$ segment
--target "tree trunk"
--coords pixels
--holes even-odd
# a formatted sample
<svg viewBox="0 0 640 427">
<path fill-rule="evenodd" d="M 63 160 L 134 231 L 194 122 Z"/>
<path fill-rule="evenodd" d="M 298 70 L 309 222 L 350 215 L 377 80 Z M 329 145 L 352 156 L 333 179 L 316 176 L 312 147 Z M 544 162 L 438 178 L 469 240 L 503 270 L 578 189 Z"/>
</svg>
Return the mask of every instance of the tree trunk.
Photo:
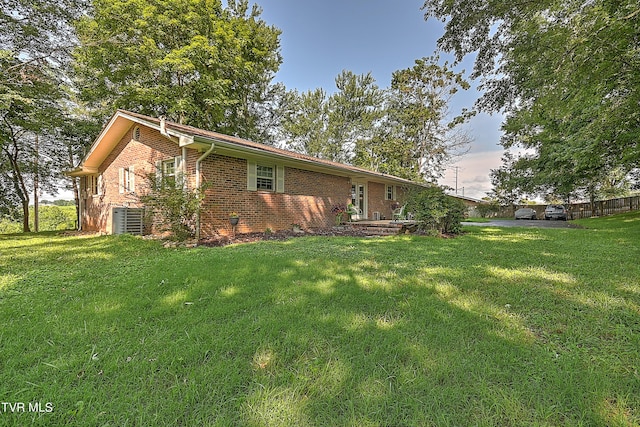
<svg viewBox="0 0 640 427">
<path fill-rule="evenodd" d="M 23 216 L 23 232 L 30 232 L 29 221 L 29 194 L 23 179 L 22 172 L 18 160 L 18 148 L 14 135 L 11 142 L 14 148 L 13 152 L 5 148 L 4 150 L 7 155 L 11 168 L 11 179 L 16 193 L 22 204 Z"/>
<path fill-rule="evenodd" d="M 23 232 L 27 233 L 31 231 L 30 229 L 29 220 L 29 200 L 27 199 L 23 199 L 22 201 L 23 217 Z"/>
<path fill-rule="evenodd" d="M 76 228 L 81 231 L 81 220 L 80 213 L 81 215 L 80 204 L 80 194 L 78 184 L 78 179 L 74 177 L 75 178 L 71 178 L 73 191 L 76 210 Z M 69 164 L 71 168 L 74 166 L 74 161 L 73 150 L 70 144 L 68 147 L 69 160 Z"/>
</svg>

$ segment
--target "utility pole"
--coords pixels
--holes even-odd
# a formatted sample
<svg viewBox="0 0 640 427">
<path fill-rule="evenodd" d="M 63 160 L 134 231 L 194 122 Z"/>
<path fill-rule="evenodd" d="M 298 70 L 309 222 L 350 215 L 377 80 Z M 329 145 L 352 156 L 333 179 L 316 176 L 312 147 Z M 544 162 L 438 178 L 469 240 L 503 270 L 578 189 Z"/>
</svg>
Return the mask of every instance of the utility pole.
<svg viewBox="0 0 640 427">
<path fill-rule="evenodd" d="M 455 193 L 457 196 L 458 192 L 458 173 L 459 167 L 457 166 L 455 166 Z"/>
</svg>

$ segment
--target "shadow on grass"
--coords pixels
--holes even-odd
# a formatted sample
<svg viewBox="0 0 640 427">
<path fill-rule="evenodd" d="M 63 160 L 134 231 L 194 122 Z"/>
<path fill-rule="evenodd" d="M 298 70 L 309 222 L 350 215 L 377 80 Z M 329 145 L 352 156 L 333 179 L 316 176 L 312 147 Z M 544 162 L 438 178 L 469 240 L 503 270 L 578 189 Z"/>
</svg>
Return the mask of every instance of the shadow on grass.
<svg viewBox="0 0 640 427">
<path fill-rule="evenodd" d="M 627 271 L 616 271 L 619 249 L 611 248 L 603 257 L 586 256 L 597 247 L 585 230 L 513 232 L 481 230 L 453 240 L 397 237 L 389 239 L 313 238 L 210 249 L 161 250 L 156 243 L 130 238 L 106 238 L 53 242 L 55 247 L 39 266 L 40 271 L 23 271 L 13 285 L 17 293 L 1 298 L 5 325 L 5 390 L 20 390 L 3 399 L 52 399 L 58 408 L 46 421 L 131 424 L 222 425 L 621 425 L 637 423 L 640 389 L 638 371 L 638 268 L 625 264 Z M 33 277 L 41 277 L 46 271 L 52 285 L 22 296 Z M 576 254 L 567 248 L 577 241 L 588 246 Z M 19 261 L 29 261 L 27 245 Z M 33 337 L 26 342 L 17 336 L 26 332 Z M 92 258 L 81 258 L 91 247 Z M 18 357 L 28 347 L 28 357 Z"/>
</svg>

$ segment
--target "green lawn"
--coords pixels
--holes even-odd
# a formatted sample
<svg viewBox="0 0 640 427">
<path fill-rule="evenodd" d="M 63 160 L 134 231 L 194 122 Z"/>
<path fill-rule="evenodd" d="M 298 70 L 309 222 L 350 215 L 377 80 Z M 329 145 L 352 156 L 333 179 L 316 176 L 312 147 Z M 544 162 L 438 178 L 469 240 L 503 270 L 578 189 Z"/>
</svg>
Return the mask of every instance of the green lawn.
<svg viewBox="0 0 640 427">
<path fill-rule="evenodd" d="M 465 235 L 451 240 L 421 237 L 347 238 L 312 237 L 215 248 L 165 249 L 157 242 L 131 237 L 65 237 L 52 234 L 0 236 L 0 425 L 165 426 L 306 426 L 637 426 L 640 419 L 640 214 L 580 221 L 587 229 L 543 229 L 467 227 Z M 25 411 L 10 412 L 18 402 L 25 405 Z"/>
</svg>

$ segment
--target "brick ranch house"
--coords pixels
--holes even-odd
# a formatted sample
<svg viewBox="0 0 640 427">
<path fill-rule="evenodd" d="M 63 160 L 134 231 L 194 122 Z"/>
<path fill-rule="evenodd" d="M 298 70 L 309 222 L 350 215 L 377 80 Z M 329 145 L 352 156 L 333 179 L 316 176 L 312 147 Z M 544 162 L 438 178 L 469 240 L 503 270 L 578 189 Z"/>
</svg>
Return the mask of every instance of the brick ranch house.
<svg viewBox="0 0 640 427">
<path fill-rule="evenodd" d="M 404 179 L 343 164 L 332 162 L 222 134 L 204 130 L 122 110 L 118 110 L 99 135 L 77 168 L 67 172 L 69 176 L 80 178 L 80 226 L 81 230 L 116 233 L 114 215 L 118 209 L 141 207 L 136 195 L 143 194 L 148 187 L 145 177 L 156 172 L 165 175 L 183 174 L 188 189 L 195 189 L 207 183 L 197 234 L 201 237 L 232 233 L 228 215 L 233 211 L 241 217 L 236 232 L 244 232 L 290 229 L 294 223 L 306 228 L 323 228 L 335 225 L 335 214 L 331 212 L 332 207 L 351 203 L 360 208 L 362 214 L 353 219 L 391 219 L 393 207 L 397 206 L 408 188 L 417 184 Z"/>
</svg>

